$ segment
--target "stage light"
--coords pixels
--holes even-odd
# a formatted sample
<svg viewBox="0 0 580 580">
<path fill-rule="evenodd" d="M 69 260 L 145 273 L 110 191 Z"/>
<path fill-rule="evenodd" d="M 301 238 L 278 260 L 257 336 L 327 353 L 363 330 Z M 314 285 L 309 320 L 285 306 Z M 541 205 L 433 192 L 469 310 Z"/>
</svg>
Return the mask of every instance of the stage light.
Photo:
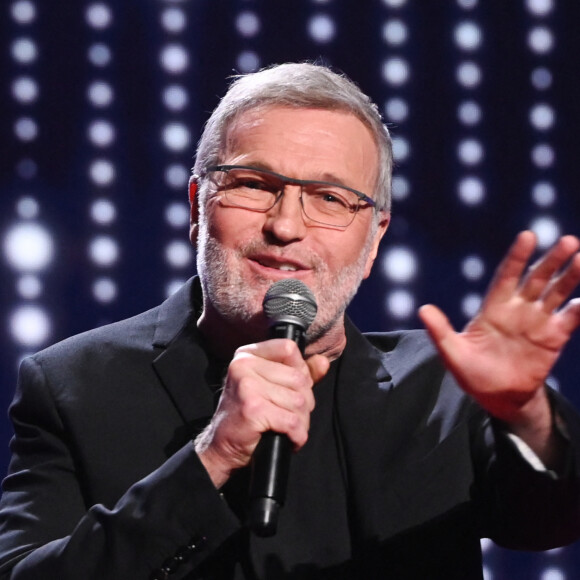
<svg viewBox="0 0 580 580">
<path fill-rule="evenodd" d="M 51 325 L 50 320 L 47 314 L 42 308 L 32 305 L 19 306 L 14 310 L 10 318 L 10 329 L 12 336 L 15 341 L 23 346 L 31 348 L 39 347 L 47 341 L 51 332 Z"/>
<path fill-rule="evenodd" d="M 163 128 L 163 136 L 162 138 L 165 146 L 172 151 L 182 151 L 189 147 L 191 139 L 189 129 L 181 123 L 174 122 L 167 125 Z"/>
<path fill-rule="evenodd" d="M 181 240 L 177 240 L 169 243 L 166 247 L 165 254 L 165 258 L 169 265 L 174 268 L 182 268 L 189 265 L 192 260 L 192 249 L 188 242 Z"/>
<path fill-rule="evenodd" d="M 545 250 L 554 244 L 561 235 L 561 231 L 559 225 L 554 218 L 548 216 L 536 218 L 530 225 L 530 229 L 536 234 L 538 247 Z"/>
<path fill-rule="evenodd" d="M 312 17 L 308 24 L 308 31 L 313 40 L 319 43 L 326 43 L 330 42 L 334 39 L 336 32 L 336 26 L 334 20 L 327 15 L 321 14 Z"/>
<path fill-rule="evenodd" d="M 18 118 L 14 125 L 14 132 L 17 138 L 25 142 L 29 142 L 35 140 L 38 135 L 38 127 L 35 121 L 31 118 L 28 117 Z"/>
<path fill-rule="evenodd" d="M 481 142 L 476 139 L 471 138 L 462 140 L 459 144 L 457 152 L 458 157 L 463 164 L 472 166 L 478 164 L 482 161 L 484 154 L 484 150 Z"/>
<path fill-rule="evenodd" d="M 42 284 L 36 275 L 29 274 L 25 274 L 18 279 L 16 285 L 17 291 L 23 299 L 32 300 L 36 299 L 42 294 Z"/>
<path fill-rule="evenodd" d="M 261 61 L 259 56 L 256 52 L 249 50 L 245 50 L 240 53 L 237 58 L 237 66 L 238 70 L 242 73 L 248 73 L 256 71 L 261 67 Z"/>
<path fill-rule="evenodd" d="M 387 7 L 394 8 L 399 8 L 405 5 L 407 1 L 408 0 L 383 0 L 383 2 Z"/>
<path fill-rule="evenodd" d="M 470 293 L 463 297 L 461 304 L 461 310 L 464 316 L 469 319 L 473 318 L 477 314 L 481 307 L 482 299 L 480 295 L 476 293 Z"/>
<path fill-rule="evenodd" d="M 256 36 L 260 31 L 261 25 L 260 20 L 254 12 L 247 11 L 240 13 L 236 19 L 236 27 L 239 34 L 244 37 L 249 38 Z"/>
<path fill-rule="evenodd" d="M 163 92 L 163 102 L 167 108 L 173 111 L 181 111 L 188 105 L 189 99 L 188 93 L 184 87 L 180 85 L 172 85 L 165 88 Z"/>
<path fill-rule="evenodd" d="M 560 568 L 551 567 L 546 569 L 542 572 L 540 576 L 540 580 L 566 580 L 566 576 Z"/>
<path fill-rule="evenodd" d="M 532 29 L 528 37 L 528 44 L 531 50 L 540 54 L 546 54 L 552 50 L 554 43 L 554 39 L 551 32 L 547 27 L 539 26 Z"/>
<path fill-rule="evenodd" d="M 89 245 L 89 256 L 95 265 L 102 267 L 111 267 L 119 260 L 119 246 L 115 240 L 108 236 L 102 235 L 94 238 Z"/>
<path fill-rule="evenodd" d="M 92 219 L 95 223 L 103 226 L 107 226 L 114 222 L 117 216 L 117 212 L 114 204 L 110 201 L 106 199 L 97 199 L 91 204 L 90 213 Z"/>
<path fill-rule="evenodd" d="M 111 63 L 112 58 L 112 54 L 110 48 L 106 45 L 101 43 L 97 43 L 92 45 L 89 49 L 88 54 L 88 58 L 92 65 L 102 68 L 106 66 Z"/>
<path fill-rule="evenodd" d="M 96 280 L 93 284 L 92 290 L 95 300 L 101 303 L 109 303 L 116 299 L 118 292 L 117 284 L 109 278 L 104 277 Z"/>
<path fill-rule="evenodd" d="M 392 138 L 393 157 L 396 162 L 400 162 L 405 161 L 408 157 L 410 153 L 410 146 L 408 140 L 400 136 Z"/>
<path fill-rule="evenodd" d="M 186 203 L 174 202 L 167 206 L 165 213 L 165 217 L 168 224 L 172 227 L 177 229 L 179 228 L 183 228 L 189 225 L 190 217 L 190 208 Z"/>
<path fill-rule="evenodd" d="M 555 158 L 555 153 L 552 147 L 548 144 L 543 143 L 535 146 L 532 150 L 531 154 L 532 160 L 535 165 L 540 168 L 547 168 L 553 165 Z"/>
<path fill-rule="evenodd" d="M 18 200 L 16 206 L 16 211 L 20 218 L 29 220 L 38 217 L 39 213 L 39 206 L 37 201 L 31 197 L 27 196 Z"/>
<path fill-rule="evenodd" d="M 416 277 L 418 269 L 418 259 L 416 253 L 406 247 L 400 246 L 390 247 L 382 256 L 381 259 L 382 269 L 384 274 L 390 281 L 400 283 L 407 283 L 411 281 Z"/>
<path fill-rule="evenodd" d="M 116 173 L 114 165 L 108 160 L 104 159 L 100 159 L 93 162 L 90 167 L 89 172 L 90 178 L 96 185 L 103 186 L 107 186 L 112 184 L 116 177 Z"/>
<path fill-rule="evenodd" d="M 471 52 L 479 48 L 482 42 L 482 33 L 480 27 L 472 22 L 462 22 L 455 28 L 454 37 L 456 45 L 462 50 Z"/>
<path fill-rule="evenodd" d="M 13 42 L 11 50 L 14 60 L 24 65 L 30 64 L 36 60 L 38 52 L 36 45 L 30 38 L 20 38 Z"/>
<path fill-rule="evenodd" d="M 389 99 L 385 104 L 385 114 L 390 121 L 399 123 L 404 121 L 408 118 L 409 109 L 406 101 L 400 98 L 395 97 Z"/>
<path fill-rule="evenodd" d="M 189 55 L 186 49 L 181 44 L 171 44 L 164 47 L 161 52 L 161 64 L 166 71 L 172 74 L 178 74 L 183 72 L 189 67 Z"/>
<path fill-rule="evenodd" d="M 543 67 L 538 67 L 533 70 L 531 76 L 531 81 L 533 86 L 538 90 L 545 90 L 551 87 L 552 83 L 552 74 L 547 68 Z"/>
<path fill-rule="evenodd" d="M 469 61 L 461 63 L 457 68 L 456 78 L 459 84 L 466 88 L 471 89 L 476 87 L 481 83 L 482 77 L 482 73 L 480 68 L 476 63 Z"/>
<path fill-rule="evenodd" d="M 179 164 L 173 164 L 166 168 L 165 175 L 165 180 L 166 184 L 173 188 L 177 189 L 181 189 L 186 187 L 188 183 L 190 175 L 188 168 L 183 165 Z"/>
<path fill-rule="evenodd" d="M 553 10 L 554 6 L 553 0 L 527 0 L 526 5 L 530 12 L 537 16 L 545 16 Z"/>
<path fill-rule="evenodd" d="M 470 10 L 474 8 L 478 5 L 478 0 L 457 0 L 457 3 L 459 7 L 467 10 Z"/>
<path fill-rule="evenodd" d="M 37 271 L 46 269 L 52 261 L 54 254 L 54 245 L 53 238 L 45 227 L 36 222 L 20 222 L 10 227 L 8 230 L 4 240 L 4 251 L 7 261 L 16 269 L 20 271 Z"/>
<path fill-rule="evenodd" d="M 101 147 L 106 147 L 111 145 L 115 139 L 115 130 L 112 124 L 103 120 L 97 120 L 90 124 L 88 132 L 90 141 L 96 146 Z"/>
<path fill-rule="evenodd" d="M 458 185 L 458 192 L 460 200 L 468 206 L 473 206 L 481 204 L 483 202 L 485 195 L 485 188 L 483 182 L 478 177 L 466 177 L 461 179 Z"/>
<path fill-rule="evenodd" d="M 106 4 L 100 3 L 95 3 L 88 7 L 85 14 L 87 23 L 92 27 L 96 29 L 102 30 L 109 27 L 112 21 L 112 13 L 110 9 Z"/>
<path fill-rule="evenodd" d="M 166 284 L 165 291 L 165 297 L 169 297 L 179 290 L 187 280 L 183 279 L 175 279 L 170 281 Z"/>
<path fill-rule="evenodd" d="M 382 72 L 382 78 L 388 83 L 395 86 L 399 86 L 405 84 L 408 80 L 410 73 L 409 67 L 407 63 L 403 58 L 397 57 L 390 57 L 383 63 Z"/>
<path fill-rule="evenodd" d="M 176 7 L 172 7 L 164 10 L 161 16 L 161 22 L 166 31 L 173 33 L 180 33 L 187 27 L 187 19 L 184 11 Z"/>
<path fill-rule="evenodd" d="M 484 554 L 489 552 L 494 546 L 494 544 L 492 540 L 488 538 L 482 538 L 480 541 L 481 550 Z"/>
<path fill-rule="evenodd" d="M 387 311 L 393 318 L 402 319 L 408 318 L 415 313 L 415 301 L 413 295 L 406 290 L 399 289 L 401 290 L 395 290 L 389 293 L 386 298 L 386 305 Z"/>
<path fill-rule="evenodd" d="M 102 81 L 95 81 L 89 85 L 87 93 L 89 100 L 93 106 L 100 108 L 106 107 L 112 103 L 114 96 L 113 89 L 109 83 Z"/>
<path fill-rule="evenodd" d="M 400 175 L 394 175 L 392 181 L 392 195 L 393 199 L 399 201 L 404 199 L 408 197 L 410 192 L 410 186 L 408 180 L 404 177 Z"/>
<path fill-rule="evenodd" d="M 547 182 L 539 182 L 533 185 L 532 192 L 532 198 L 535 204 L 541 207 L 548 207 L 553 205 L 556 199 L 556 192 L 555 188 L 551 183 Z"/>
<path fill-rule="evenodd" d="M 551 129 L 555 121 L 555 113 L 552 107 L 544 103 L 534 105 L 530 112 L 530 122 L 534 128 L 540 131 Z"/>
<path fill-rule="evenodd" d="M 494 577 L 493 573 L 489 567 L 484 565 L 483 567 L 482 565 L 482 572 L 483 580 L 494 580 Z"/>
<path fill-rule="evenodd" d="M 390 19 L 384 25 L 382 31 L 385 42 L 391 45 L 396 46 L 403 44 L 407 40 L 408 34 L 407 26 L 400 19 Z"/>
<path fill-rule="evenodd" d="M 475 255 L 471 255 L 466 257 L 462 260 L 461 266 L 461 270 L 463 275 L 467 280 L 474 281 L 478 281 L 484 276 L 485 272 L 485 266 L 484 262 L 481 257 Z"/>
<path fill-rule="evenodd" d="M 22 24 L 29 24 L 35 20 L 36 16 L 36 9 L 35 4 L 28 0 L 19 0 L 12 5 L 12 11 L 11 9 L 12 16 L 17 23 Z"/>
<path fill-rule="evenodd" d="M 471 126 L 477 125 L 481 121 L 482 115 L 481 108 L 477 102 L 471 101 L 465 101 L 459 105 L 458 110 L 458 118 L 464 125 Z"/>
<path fill-rule="evenodd" d="M 14 81 L 12 87 L 12 94 L 16 100 L 23 104 L 29 104 L 35 101 L 38 97 L 39 90 L 36 81 L 29 77 L 20 77 Z"/>
</svg>

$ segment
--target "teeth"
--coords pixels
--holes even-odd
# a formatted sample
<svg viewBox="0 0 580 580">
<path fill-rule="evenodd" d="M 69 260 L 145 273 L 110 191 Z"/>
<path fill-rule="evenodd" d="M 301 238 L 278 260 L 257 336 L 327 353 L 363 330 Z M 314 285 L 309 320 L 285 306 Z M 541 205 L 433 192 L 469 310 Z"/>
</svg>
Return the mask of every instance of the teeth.
<svg viewBox="0 0 580 580">
<path fill-rule="evenodd" d="M 280 270 L 287 271 L 297 271 L 297 269 L 295 266 L 287 265 L 283 265 L 279 267 Z"/>
</svg>

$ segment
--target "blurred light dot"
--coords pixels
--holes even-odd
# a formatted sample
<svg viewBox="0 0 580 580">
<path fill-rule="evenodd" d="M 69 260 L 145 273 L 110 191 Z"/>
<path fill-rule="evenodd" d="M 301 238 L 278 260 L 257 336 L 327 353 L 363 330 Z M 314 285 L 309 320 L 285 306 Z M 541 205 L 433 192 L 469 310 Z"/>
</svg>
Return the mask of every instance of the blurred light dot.
<svg viewBox="0 0 580 580">
<path fill-rule="evenodd" d="M 114 281 L 109 278 L 98 278 L 93 284 L 92 290 L 94 298 L 99 302 L 104 303 L 109 303 L 113 301 L 117 296 L 118 292 L 117 285 Z"/>
<path fill-rule="evenodd" d="M 23 158 L 18 162 L 16 167 L 16 171 L 19 177 L 23 179 L 31 179 L 35 177 L 37 173 L 37 166 L 36 162 L 32 159 L 28 158 Z"/>
<path fill-rule="evenodd" d="M 13 57 L 16 61 L 22 64 L 28 64 L 36 60 L 38 51 L 35 43 L 30 38 L 21 38 L 14 41 L 11 50 Z"/>
<path fill-rule="evenodd" d="M 169 166 L 166 170 L 165 175 L 165 180 L 168 185 L 173 188 L 178 189 L 185 187 L 187 185 L 189 178 L 189 171 L 184 165 L 174 164 Z"/>
<path fill-rule="evenodd" d="M 383 254 L 382 259 L 382 265 L 384 274 L 389 280 L 400 283 L 404 283 L 409 282 L 415 278 L 417 274 L 418 267 L 416 253 L 405 247 L 392 247 Z"/>
<path fill-rule="evenodd" d="M 106 199 L 97 199 L 91 204 L 90 213 L 91 217 L 94 222 L 101 225 L 108 225 L 115 221 L 117 213 L 115 206 L 112 202 Z"/>
<path fill-rule="evenodd" d="M 531 109 L 530 116 L 530 121 L 534 128 L 538 130 L 548 130 L 554 125 L 555 115 L 553 108 L 546 104 L 538 104 Z"/>
<path fill-rule="evenodd" d="M 109 7 L 102 3 L 97 3 L 89 6 L 86 11 L 86 19 L 88 24 L 94 28 L 99 29 L 105 29 L 112 23 L 112 13 Z"/>
<path fill-rule="evenodd" d="M 405 290 L 394 290 L 387 295 L 386 304 L 387 311 L 393 318 L 402 319 L 407 318 L 414 314 L 415 308 L 415 301 L 413 295 L 409 292 Z"/>
<path fill-rule="evenodd" d="M 552 75 L 550 71 L 544 67 L 538 67 L 532 71 L 531 78 L 532 85 L 538 90 L 546 90 L 551 86 L 552 82 Z"/>
<path fill-rule="evenodd" d="M 408 65 L 406 61 L 398 57 L 394 57 L 386 60 L 383 65 L 382 71 L 382 75 L 385 81 L 393 85 L 398 86 L 404 84 L 408 80 L 410 73 Z"/>
<path fill-rule="evenodd" d="M 183 46 L 176 44 L 166 45 L 161 52 L 161 65 L 170 73 L 177 74 L 186 70 L 189 65 L 189 54 Z"/>
<path fill-rule="evenodd" d="M 50 319 L 45 311 L 37 306 L 30 305 L 18 307 L 12 314 L 10 320 L 10 329 L 14 340 L 24 346 L 31 347 L 38 347 L 47 341 L 50 335 L 51 329 Z"/>
<path fill-rule="evenodd" d="M 326 43 L 332 41 L 336 33 L 334 21 L 326 15 L 316 15 L 311 18 L 308 24 L 308 31 L 313 40 L 320 43 Z"/>
<path fill-rule="evenodd" d="M 478 0 L 457 0 L 457 4 L 462 8 L 467 10 L 472 9 L 477 6 L 478 2 Z"/>
<path fill-rule="evenodd" d="M 383 3 L 387 6 L 391 8 L 397 8 L 401 7 L 405 5 L 407 0 L 383 0 Z"/>
<path fill-rule="evenodd" d="M 492 549 L 493 549 L 494 544 L 492 540 L 488 538 L 481 538 L 480 542 L 482 553 L 486 553 Z"/>
<path fill-rule="evenodd" d="M 176 280 L 171 280 L 166 286 L 165 291 L 166 297 L 169 297 L 179 290 L 185 283 L 187 281 L 184 279 L 174 279 Z"/>
<path fill-rule="evenodd" d="M 555 160 L 555 154 L 553 149 L 550 145 L 546 144 L 539 144 L 534 147 L 531 154 L 532 160 L 535 165 L 540 168 L 546 168 L 552 166 Z"/>
<path fill-rule="evenodd" d="M 113 97 L 113 89 L 108 83 L 101 81 L 95 81 L 88 87 L 88 100 L 96 107 L 105 107 L 111 104 Z"/>
<path fill-rule="evenodd" d="M 163 11 L 161 18 L 162 26 L 168 31 L 172 33 L 178 33 L 184 30 L 187 24 L 186 16 L 183 10 L 175 7 L 171 7 Z"/>
<path fill-rule="evenodd" d="M 166 248 L 165 257 L 168 263 L 175 268 L 181 268 L 190 264 L 192 259 L 192 249 L 190 245 L 183 241 L 180 240 L 169 243 Z"/>
<path fill-rule="evenodd" d="M 89 257 L 97 266 L 108 267 L 113 265 L 118 261 L 119 255 L 119 246 L 115 240 L 108 236 L 98 236 L 92 240 L 89 246 Z"/>
<path fill-rule="evenodd" d="M 26 274 L 19 278 L 16 285 L 17 291 L 22 298 L 30 300 L 38 298 L 42 292 L 42 284 L 37 276 L 30 274 Z"/>
<path fill-rule="evenodd" d="M 392 180 L 392 195 L 394 199 L 398 200 L 402 200 L 408 197 L 410 192 L 410 186 L 408 180 L 404 177 L 399 175 L 395 175 Z"/>
<path fill-rule="evenodd" d="M 237 58 L 237 64 L 238 70 L 243 73 L 256 72 L 260 67 L 260 58 L 256 52 L 249 50 L 247 50 L 240 53 Z"/>
<path fill-rule="evenodd" d="M 530 228 L 537 236 L 538 246 L 541 249 L 546 249 L 554 244 L 561 234 L 559 224 L 552 217 L 541 217 L 536 219 L 531 223 Z"/>
<path fill-rule="evenodd" d="M 482 76 L 480 67 L 476 64 L 472 62 L 464 62 L 458 66 L 456 76 L 458 82 L 466 88 L 473 88 L 480 84 Z"/>
<path fill-rule="evenodd" d="M 163 141 L 166 147 L 173 151 L 182 151 L 188 147 L 190 143 L 190 133 L 187 127 L 180 123 L 169 123 L 163 130 Z"/>
<path fill-rule="evenodd" d="M 462 202 L 469 206 L 477 205 L 483 202 L 485 195 L 485 188 L 483 182 L 479 179 L 475 177 L 466 177 L 459 182 L 458 191 L 459 197 Z"/>
<path fill-rule="evenodd" d="M 27 0 L 22 0 L 15 2 L 12 6 L 12 15 L 15 21 L 21 24 L 28 24 L 34 20 L 36 16 L 36 9 L 34 5 L 31 1 Z"/>
<path fill-rule="evenodd" d="M 104 44 L 99 43 L 92 45 L 89 49 L 88 56 L 89 60 L 94 66 L 103 67 L 109 64 L 112 58 L 112 56 L 110 48 Z"/>
<path fill-rule="evenodd" d="M 181 111 L 187 106 L 189 99 L 187 91 L 183 86 L 177 85 L 172 85 L 165 88 L 163 92 L 163 102 L 167 108 L 173 111 Z"/>
<path fill-rule="evenodd" d="M 528 44 L 531 50 L 537 53 L 543 54 L 549 52 L 553 48 L 554 40 L 552 33 L 550 30 L 544 27 L 536 27 L 529 33 L 528 40 Z"/>
<path fill-rule="evenodd" d="M 553 10 L 554 6 L 553 0 L 527 0 L 526 4 L 529 11 L 538 16 L 544 16 L 548 14 Z"/>
<path fill-rule="evenodd" d="M 540 574 L 539 579 L 542 580 L 566 580 L 566 577 L 563 571 L 559 568 L 551 567 L 553 568 L 547 568 Z"/>
<path fill-rule="evenodd" d="M 407 159 L 409 155 L 410 151 L 410 147 L 408 141 L 404 138 L 399 136 L 392 139 L 393 157 L 397 162 L 401 162 Z"/>
<path fill-rule="evenodd" d="M 462 162 L 467 165 L 474 165 L 478 164 L 482 161 L 484 153 L 483 147 L 479 141 L 475 139 L 466 139 L 461 141 L 458 147 L 458 156 L 461 161 Z"/>
<path fill-rule="evenodd" d="M 171 204 L 166 208 L 165 217 L 169 225 L 175 228 L 181 228 L 189 224 L 190 216 L 190 210 L 188 205 L 184 203 L 178 203 L 176 202 Z"/>
<path fill-rule="evenodd" d="M 113 125 L 107 121 L 97 120 L 90 124 L 88 133 L 90 141 L 97 146 L 104 147 L 111 145 L 115 139 L 115 131 Z"/>
<path fill-rule="evenodd" d="M 398 98 L 391 98 L 386 102 L 385 107 L 385 113 L 389 120 L 395 122 L 402 122 L 407 118 L 408 114 L 408 106 L 406 101 L 402 99 Z"/>
<path fill-rule="evenodd" d="M 466 101 L 461 104 L 458 108 L 458 117 L 461 122 L 466 125 L 471 126 L 475 125 L 479 123 L 482 115 L 480 106 L 476 102 L 472 101 Z"/>
<path fill-rule="evenodd" d="M 463 22 L 455 28 L 454 38 L 456 43 L 459 48 L 465 51 L 473 51 L 480 47 L 482 40 L 481 28 L 472 22 Z"/>
<path fill-rule="evenodd" d="M 554 187 L 551 183 L 545 182 L 539 182 L 533 185 L 532 192 L 532 199 L 538 206 L 543 207 L 547 207 L 552 206 L 556 199 L 556 191 Z"/>
<path fill-rule="evenodd" d="M 7 260 L 15 269 L 23 271 L 37 271 L 45 269 L 53 259 L 54 249 L 54 245 L 52 237 L 46 228 L 37 223 L 31 222 L 19 223 L 9 228 L 4 241 L 4 250 Z"/>
<path fill-rule="evenodd" d="M 463 276 L 467 279 L 472 281 L 476 281 L 481 279 L 485 273 L 485 266 L 483 260 L 478 256 L 473 255 L 465 257 L 461 264 L 461 269 Z"/>
<path fill-rule="evenodd" d="M 15 80 L 12 86 L 12 92 L 15 99 L 22 103 L 30 103 L 35 101 L 38 96 L 38 86 L 35 80 L 29 77 L 22 77 Z"/>
<path fill-rule="evenodd" d="M 106 186 L 111 184 L 115 180 L 116 174 L 114 165 L 109 160 L 97 160 L 92 163 L 89 170 L 90 177 L 95 184 L 102 186 Z"/>
<path fill-rule="evenodd" d="M 28 142 L 33 140 L 37 138 L 38 132 L 38 127 L 36 123 L 33 119 L 26 117 L 17 120 L 14 125 L 14 130 L 16 137 L 22 141 Z"/>
<path fill-rule="evenodd" d="M 403 44 L 407 40 L 408 34 L 406 25 L 400 20 L 396 19 L 393 19 L 386 22 L 383 27 L 383 38 L 388 44 L 395 45 Z"/>
<path fill-rule="evenodd" d="M 560 384 L 557 378 L 552 375 L 549 375 L 546 380 L 546 384 L 552 389 L 556 391 L 560 391 Z M 559 548 L 557 548 L 553 550 L 557 550 Z"/>
<path fill-rule="evenodd" d="M 475 316 L 481 307 L 482 299 L 480 295 L 475 293 L 471 293 L 463 297 L 461 304 L 461 308 L 462 312 L 467 318 L 471 318 Z"/>
<path fill-rule="evenodd" d="M 257 15 L 253 12 L 246 11 L 239 14 L 236 20 L 236 27 L 240 35 L 247 37 L 252 37 L 258 34 L 260 30 L 260 21 Z"/>
<path fill-rule="evenodd" d="M 16 211 L 20 218 L 25 219 L 33 219 L 39 216 L 39 204 L 34 198 L 30 197 L 24 197 L 19 199 L 16 205 Z"/>
</svg>

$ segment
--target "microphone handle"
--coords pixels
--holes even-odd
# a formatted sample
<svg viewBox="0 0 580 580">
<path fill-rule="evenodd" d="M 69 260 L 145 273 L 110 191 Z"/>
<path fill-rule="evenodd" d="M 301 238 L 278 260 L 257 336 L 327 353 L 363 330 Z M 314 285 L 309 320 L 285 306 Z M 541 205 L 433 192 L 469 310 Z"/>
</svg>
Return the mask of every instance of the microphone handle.
<svg viewBox="0 0 580 580">
<path fill-rule="evenodd" d="M 266 431 L 262 436 L 253 454 L 251 467 L 249 525 L 251 530 L 260 537 L 266 537 L 273 536 L 277 530 L 279 512 L 285 501 L 292 449 L 292 443 L 286 435 L 272 431 Z M 300 352 L 304 354 L 305 342 L 303 329 L 298 325 L 286 322 L 274 323 L 270 330 L 270 338 L 287 338 L 293 340 L 299 346 Z"/>
</svg>

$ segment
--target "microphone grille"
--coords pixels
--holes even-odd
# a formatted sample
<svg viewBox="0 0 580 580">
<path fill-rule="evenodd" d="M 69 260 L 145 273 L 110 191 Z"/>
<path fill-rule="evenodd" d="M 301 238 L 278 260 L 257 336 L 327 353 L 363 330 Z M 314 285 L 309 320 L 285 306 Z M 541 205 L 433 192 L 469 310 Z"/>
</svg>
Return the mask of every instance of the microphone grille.
<svg viewBox="0 0 580 580">
<path fill-rule="evenodd" d="M 315 318 L 317 311 L 317 306 L 315 298 L 308 286 L 299 280 L 295 279 L 285 279 L 276 282 L 269 288 L 264 298 L 263 303 L 264 312 L 271 324 L 286 322 L 300 326 L 304 331 L 308 328 Z"/>
</svg>

